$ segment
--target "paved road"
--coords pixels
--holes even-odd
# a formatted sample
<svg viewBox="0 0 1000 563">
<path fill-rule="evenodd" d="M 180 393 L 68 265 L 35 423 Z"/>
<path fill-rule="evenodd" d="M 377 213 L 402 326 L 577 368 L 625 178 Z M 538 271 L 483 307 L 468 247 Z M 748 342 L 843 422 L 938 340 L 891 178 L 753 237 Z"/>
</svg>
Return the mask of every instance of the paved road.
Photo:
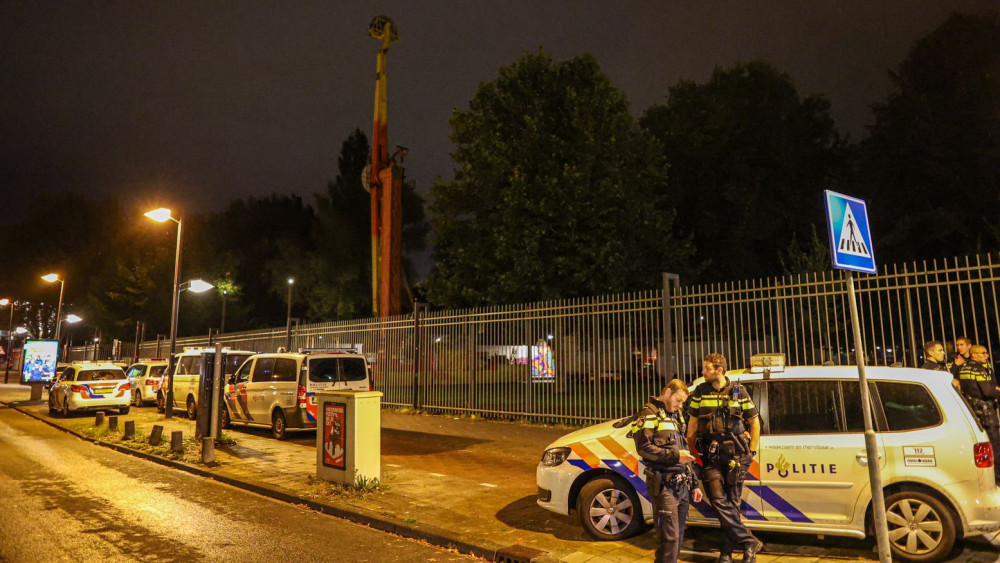
<svg viewBox="0 0 1000 563">
<path fill-rule="evenodd" d="M 7 408 L 0 408 L 0 561 L 187 561 L 210 560 L 241 561 L 471 561 L 469 558 L 293 506 L 92 445 Z"/>
</svg>

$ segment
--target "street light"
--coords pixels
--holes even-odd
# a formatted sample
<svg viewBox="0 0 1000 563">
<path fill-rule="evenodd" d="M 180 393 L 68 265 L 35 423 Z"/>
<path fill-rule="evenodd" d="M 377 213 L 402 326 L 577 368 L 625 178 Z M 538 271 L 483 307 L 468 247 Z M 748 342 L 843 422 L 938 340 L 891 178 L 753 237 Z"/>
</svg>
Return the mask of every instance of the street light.
<svg viewBox="0 0 1000 563">
<path fill-rule="evenodd" d="M 188 287 L 183 287 L 182 290 L 187 290 L 193 293 L 202 293 L 209 290 L 214 288 L 214 285 L 201 279 L 193 279 L 184 283 Z"/>
<path fill-rule="evenodd" d="M 55 340 L 59 342 L 60 336 L 61 307 L 63 300 L 65 280 L 61 279 L 56 273 L 50 273 L 49 274 L 42 276 L 41 279 L 49 283 L 53 283 L 57 281 L 60 283 L 60 293 L 57 311 L 57 323 L 55 335 Z"/>
<path fill-rule="evenodd" d="M 63 349 L 63 360 L 65 361 L 68 357 L 68 352 L 72 345 L 72 339 L 70 335 L 69 326 L 67 329 L 67 345 Z M 65 322 L 69 324 L 74 324 L 79 322 L 83 320 L 82 318 L 74 314 L 69 314 L 66 318 L 61 320 L 61 322 Z"/>
<path fill-rule="evenodd" d="M 285 351 L 291 351 L 291 323 L 292 319 L 291 315 L 292 309 L 292 290 L 294 282 L 294 278 L 289 277 L 287 280 L 288 291 L 287 304 L 286 327 L 286 342 Z"/>
<path fill-rule="evenodd" d="M 168 379 L 165 418 L 169 419 L 173 418 L 173 382 L 174 354 L 176 346 L 177 332 L 177 323 L 179 299 L 179 281 L 182 251 L 182 221 L 173 217 L 171 211 L 166 208 L 159 208 L 143 214 L 149 218 L 160 223 L 172 220 L 177 223 L 177 236 L 174 275 L 172 294 L 172 305 L 170 339 L 167 373 L 171 375 Z"/>
</svg>

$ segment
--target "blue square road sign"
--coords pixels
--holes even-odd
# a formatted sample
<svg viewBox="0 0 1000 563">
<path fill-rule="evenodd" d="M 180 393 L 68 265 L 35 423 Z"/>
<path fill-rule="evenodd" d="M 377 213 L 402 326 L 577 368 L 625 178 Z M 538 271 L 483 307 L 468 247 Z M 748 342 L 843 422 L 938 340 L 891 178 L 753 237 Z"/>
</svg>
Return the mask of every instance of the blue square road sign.
<svg viewBox="0 0 1000 563">
<path fill-rule="evenodd" d="M 866 205 L 863 200 L 828 190 L 824 191 L 826 207 L 828 232 L 830 240 L 833 268 L 876 274 L 877 270 L 874 256 Z"/>
</svg>

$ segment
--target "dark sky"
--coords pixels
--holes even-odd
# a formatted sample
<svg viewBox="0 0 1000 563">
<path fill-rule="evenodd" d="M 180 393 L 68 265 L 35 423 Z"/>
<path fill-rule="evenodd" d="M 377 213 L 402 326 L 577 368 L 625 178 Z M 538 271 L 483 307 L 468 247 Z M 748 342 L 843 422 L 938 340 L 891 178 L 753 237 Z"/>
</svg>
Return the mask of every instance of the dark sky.
<svg viewBox="0 0 1000 563">
<path fill-rule="evenodd" d="M 448 118 L 454 108 L 465 109 L 477 86 L 522 53 L 544 47 L 559 60 L 592 52 L 616 85 L 625 91 L 636 115 L 663 98 L 667 88 L 681 79 L 705 81 L 715 66 L 762 58 L 791 75 L 803 93 L 826 94 L 839 127 L 857 139 L 870 119 L 868 106 L 889 92 L 887 73 L 902 61 L 915 41 L 943 22 L 951 11 L 978 11 L 1000 8 L 998 1 L 760 1 L 756 2 L 462 1 L 166 1 L 5 1 L 0 6 L 0 191 L 5 220 L 36 191 L 117 194 L 130 201 L 162 203 L 184 209 L 219 209 L 232 198 L 292 192 L 310 199 L 336 175 L 336 157 L 342 142 L 355 127 L 371 134 L 376 41 L 367 36 L 367 26 L 373 15 L 383 12 L 397 22 L 402 39 L 389 52 L 389 142 L 410 147 L 406 173 L 425 191 L 437 176 L 451 175 Z"/>
</svg>

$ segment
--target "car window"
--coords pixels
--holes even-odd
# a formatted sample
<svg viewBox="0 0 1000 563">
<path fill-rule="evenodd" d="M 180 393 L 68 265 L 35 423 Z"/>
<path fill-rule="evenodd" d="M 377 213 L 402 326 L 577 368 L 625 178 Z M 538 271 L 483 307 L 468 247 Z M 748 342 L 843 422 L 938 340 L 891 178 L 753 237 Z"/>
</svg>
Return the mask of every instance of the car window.
<svg viewBox="0 0 1000 563">
<path fill-rule="evenodd" d="M 121 370 L 113 370 L 107 369 L 105 370 L 88 370 L 80 372 L 78 380 L 83 381 L 117 380 L 126 378 Z"/>
<path fill-rule="evenodd" d="M 66 368 L 61 376 L 61 380 L 66 381 L 74 381 L 75 368 Z"/>
<path fill-rule="evenodd" d="M 157 378 L 163 375 L 163 374 L 167 366 L 153 366 L 148 368 L 149 373 L 148 374 L 149 377 Z"/>
<path fill-rule="evenodd" d="M 223 360 L 225 375 L 232 375 L 244 364 L 245 360 L 251 356 L 250 354 L 225 354 Z"/>
<path fill-rule="evenodd" d="M 271 381 L 275 363 L 275 358 L 258 358 L 256 361 L 252 376 L 252 381 L 255 382 Z"/>
<path fill-rule="evenodd" d="M 876 384 L 881 401 L 889 431 L 905 431 L 936 426 L 942 422 L 942 416 L 937 404 L 929 392 L 923 385 L 911 383 L 878 381 Z"/>
<path fill-rule="evenodd" d="M 235 382 L 240 383 L 248 381 L 253 363 L 252 361 L 246 361 L 241 367 L 235 376 Z"/>
<path fill-rule="evenodd" d="M 341 366 L 343 378 L 348 381 L 360 381 L 365 379 L 367 375 L 366 366 L 366 361 L 361 358 L 341 358 Z"/>
<path fill-rule="evenodd" d="M 297 380 L 296 360 L 286 358 L 277 358 L 275 362 L 273 375 L 272 378 L 273 381 L 280 381 L 293 382 Z"/>
<path fill-rule="evenodd" d="M 861 406 L 860 391 L 860 386 L 857 380 L 841 381 L 842 394 L 844 406 L 844 415 L 846 426 L 846 431 L 850 433 L 861 433 L 865 432 L 864 417 Z M 870 397 L 874 397 L 874 383 L 869 382 L 869 393 Z M 873 410 L 873 426 L 877 426 L 874 407 Z"/>
<path fill-rule="evenodd" d="M 179 375 L 194 374 L 199 374 L 199 368 L 198 364 L 199 356 L 183 356 L 180 360 L 176 373 Z"/>
<path fill-rule="evenodd" d="M 768 386 L 768 411 L 770 434 L 775 435 L 831 433 L 843 432 L 838 413 L 840 407 L 839 384 L 835 381 L 769 381 Z"/>
<path fill-rule="evenodd" d="M 310 381 L 319 382 L 332 382 L 339 381 L 339 366 L 336 358 L 320 358 L 309 360 L 309 377 Z"/>
</svg>

